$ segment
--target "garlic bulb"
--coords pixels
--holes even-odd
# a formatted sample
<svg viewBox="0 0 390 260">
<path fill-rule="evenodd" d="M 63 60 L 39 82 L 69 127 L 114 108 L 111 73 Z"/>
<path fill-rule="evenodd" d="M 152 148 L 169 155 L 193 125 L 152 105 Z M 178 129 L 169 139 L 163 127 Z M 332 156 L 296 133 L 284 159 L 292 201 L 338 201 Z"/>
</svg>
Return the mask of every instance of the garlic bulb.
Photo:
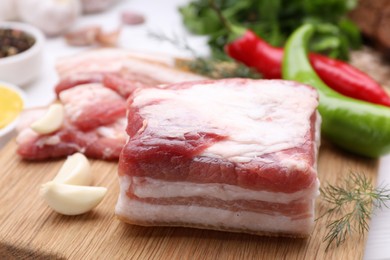
<svg viewBox="0 0 390 260">
<path fill-rule="evenodd" d="M 15 0 L 0 0 L 0 21 L 11 20 L 16 19 L 17 17 L 16 7 L 15 4 Z"/>
<path fill-rule="evenodd" d="M 81 10 L 80 0 L 17 0 L 17 7 L 19 16 L 22 21 L 29 23 L 39 28 L 48 35 L 57 35 L 63 32 L 69 28 L 75 21 L 79 17 Z"/>
<path fill-rule="evenodd" d="M 86 13 L 91 13 L 100 12 L 105 10 L 114 5 L 119 0 L 81 0 L 82 8 L 83 12 Z"/>
</svg>

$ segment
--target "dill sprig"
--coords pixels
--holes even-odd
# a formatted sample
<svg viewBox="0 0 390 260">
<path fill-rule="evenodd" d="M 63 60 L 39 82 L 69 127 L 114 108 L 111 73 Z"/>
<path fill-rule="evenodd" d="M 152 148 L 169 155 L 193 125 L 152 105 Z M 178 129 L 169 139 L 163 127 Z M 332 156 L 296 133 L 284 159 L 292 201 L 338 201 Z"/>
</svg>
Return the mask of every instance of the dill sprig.
<svg viewBox="0 0 390 260">
<path fill-rule="evenodd" d="M 208 58 L 200 57 L 192 47 L 190 46 L 185 37 L 180 36 L 176 34 L 172 34 L 172 37 L 165 34 L 156 32 L 148 32 L 149 37 L 157 40 L 163 42 L 163 41 L 167 42 L 180 49 L 189 52 L 194 59 L 177 59 L 176 62 L 177 67 L 199 74 L 215 79 L 226 78 L 240 77 L 245 78 L 261 78 L 261 75 L 252 69 L 247 67 L 244 65 L 231 60 L 220 60 L 213 58 Z"/>
<path fill-rule="evenodd" d="M 349 235 L 357 232 L 363 236 L 369 228 L 368 220 L 369 221 L 375 209 L 380 209 L 384 207 L 388 207 L 387 203 L 390 201 L 390 190 L 386 186 L 375 188 L 370 179 L 363 174 L 352 173 L 348 177 L 341 181 L 341 185 L 337 186 L 328 184 L 328 185 L 320 189 L 323 201 L 329 206 L 325 213 L 317 219 L 328 216 L 329 221 L 326 226 L 327 232 L 323 241 L 327 243 L 326 252 L 333 243 L 338 246 L 345 242 Z"/>
<path fill-rule="evenodd" d="M 148 31 L 148 36 L 156 40 L 163 42 L 167 42 L 176 47 L 182 50 L 190 52 L 193 57 L 198 58 L 200 58 L 199 57 L 196 52 L 189 44 L 185 37 L 175 33 L 173 33 L 170 35 L 165 34 L 154 31 Z"/>
</svg>

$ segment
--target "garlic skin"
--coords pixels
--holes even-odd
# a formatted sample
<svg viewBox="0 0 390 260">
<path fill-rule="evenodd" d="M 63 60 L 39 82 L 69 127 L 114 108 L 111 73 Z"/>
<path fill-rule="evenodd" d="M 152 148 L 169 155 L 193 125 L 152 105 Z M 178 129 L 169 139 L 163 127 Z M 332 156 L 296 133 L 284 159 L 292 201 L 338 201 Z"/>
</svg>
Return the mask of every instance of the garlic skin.
<svg viewBox="0 0 390 260">
<path fill-rule="evenodd" d="M 81 13 L 81 9 L 80 0 L 15 0 L 18 13 L 20 19 L 24 22 L 29 23 L 37 27 L 43 31 L 46 35 L 53 36 L 58 35 L 69 29 L 80 15 Z"/>
<path fill-rule="evenodd" d="M 30 126 L 32 130 L 39 134 L 48 134 L 56 131 L 60 129 L 63 123 L 65 116 L 65 112 L 64 108 L 62 104 L 56 103 L 57 104 L 52 104 L 48 109 L 46 113 L 40 118 L 32 123 Z"/>
<path fill-rule="evenodd" d="M 119 1 L 117 0 L 80 0 L 82 5 L 82 9 L 84 13 L 93 13 L 100 12 L 106 10 Z"/>
<path fill-rule="evenodd" d="M 47 204 L 55 211 L 61 214 L 66 215 L 78 215 L 83 214 L 91 210 L 97 206 L 103 199 L 108 189 L 104 187 L 99 187 L 81 186 L 64 184 L 52 182 L 48 182 L 41 186 L 40 194 L 44 199 Z"/>
<path fill-rule="evenodd" d="M 54 177 L 53 182 L 74 185 L 82 185 L 87 186 L 92 184 L 92 176 L 90 164 L 88 160 L 83 153 L 76 153 L 74 155 L 68 156 L 55 178 Z"/>
<path fill-rule="evenodd" d="M 0 0 L 0 21 L 15 20 L 17 17 L 17 11 L 16 9 L 15 0 Z"/>
</svg>

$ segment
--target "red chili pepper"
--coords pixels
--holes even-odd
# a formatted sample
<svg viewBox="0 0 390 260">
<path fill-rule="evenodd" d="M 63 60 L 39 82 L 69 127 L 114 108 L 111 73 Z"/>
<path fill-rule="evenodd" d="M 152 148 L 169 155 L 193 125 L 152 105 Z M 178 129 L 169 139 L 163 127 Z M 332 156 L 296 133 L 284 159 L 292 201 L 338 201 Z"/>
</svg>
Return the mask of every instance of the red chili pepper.
<svg viewBox="0 0 390 260">
<path fill-rule="evenodd" d="M 329 58 L 319 54 L 311 53 L 309 56 L 311 64 L 320 77 L 329 87 L 342 94 L 353 98 L 367 101 L 373 103 L 390 106 L 390 97 L 380 85 L 366 74 L 350 65 L 339 60 Z M 281 48 L 277 48 L 270 45 L 251 31 L 247 30 L 241 37 L 233 41 L 225 46 L 225 50 L 229 56 L 241 62 L 250 67 L 254 68 L 263 75 L 264 78 L 271 79 L 281 79 L 281 73 L 283 54 L 284 50 Z"/>
</svg>

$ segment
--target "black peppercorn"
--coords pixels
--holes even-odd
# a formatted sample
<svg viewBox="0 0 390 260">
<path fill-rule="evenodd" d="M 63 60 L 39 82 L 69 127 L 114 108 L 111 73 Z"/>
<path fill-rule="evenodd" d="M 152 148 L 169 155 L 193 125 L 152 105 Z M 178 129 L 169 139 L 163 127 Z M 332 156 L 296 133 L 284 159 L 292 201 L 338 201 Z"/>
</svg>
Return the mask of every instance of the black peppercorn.
<svg viewBox="0 0 390 260">
<path fill-rule="evenodd" d="M 20 30 L 14 29 L 8 29 L 0 28 L 0 58 L 12 56 L 25 51 L 34 45 L 35 41 L 35 39 L 30 35 Z"/>
</svg>

